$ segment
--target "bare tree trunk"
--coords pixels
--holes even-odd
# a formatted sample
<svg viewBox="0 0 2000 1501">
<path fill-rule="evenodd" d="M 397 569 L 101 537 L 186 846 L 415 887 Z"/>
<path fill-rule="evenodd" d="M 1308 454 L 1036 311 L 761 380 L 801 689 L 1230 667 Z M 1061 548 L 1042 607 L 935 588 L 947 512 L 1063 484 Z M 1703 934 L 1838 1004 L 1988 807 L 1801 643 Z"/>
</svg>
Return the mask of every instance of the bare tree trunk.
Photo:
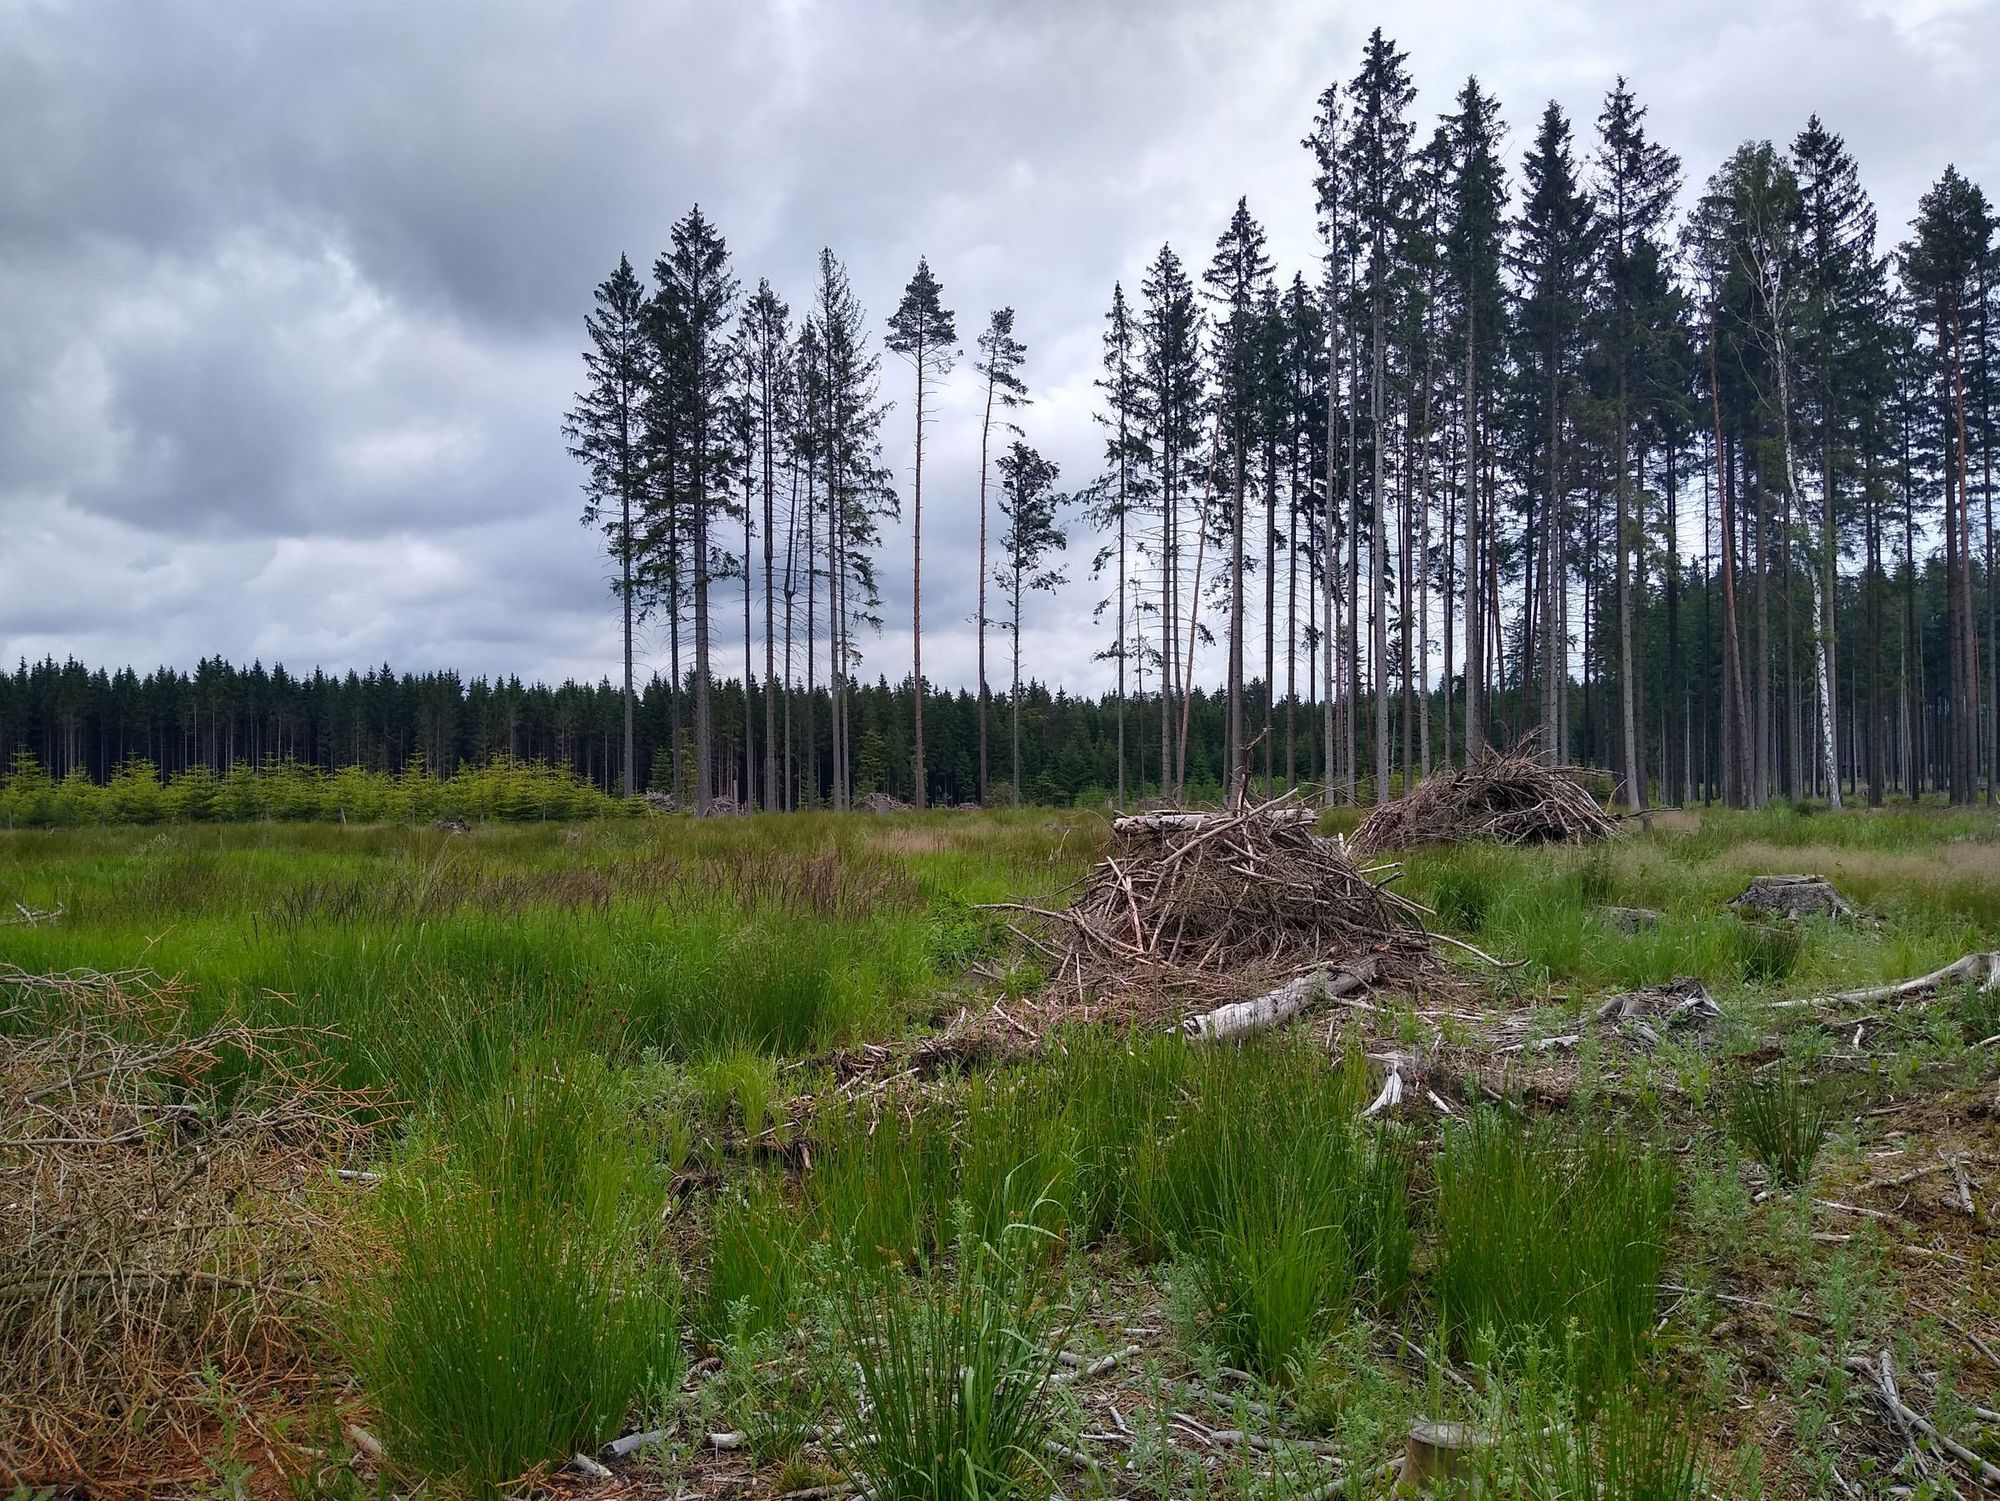
<svg viewBox="0 0 2000 1501">
<path fill-rule="evenodd" d="M 926 381 L 924 362 L 927 354 L 920 336 L 916 352 L 916 425 L 912 523 L 913 574 L 912 579 L 913 658 L 912 691 L 914 726 L 912 769 L 914 807 L 920 811 L 927 807 L 927 782 L 923 712 L 924 704 L 924 682 L 921 658 L 921 529 Z"/>
<path fill-rule="evenodd" d="M 1464 749 L 1467 765 L 1486 744 L 1483 649 L 1483 619 L 1480 607 L 1482 580 L 1481 558 L 1482 544 L 1478 482 L 1478 397 L 1474 321 L 1468 313 L 1465 350 L 1464 441 L 1464 640 L 1465 716 Z"/>
<path fill-rule="evenodd" d="M 1385 582 L 1387 552 L 1385 514 L 1384 455 L 1384 408 L 1383 389 L 1385 361 L 1382 340 L 1383 309 L 1379 285 L 1371 295 L 1371 384 L 1370 399 L 1373 478 L 1371 490 L 1373 510 L 1370 540 L 1371 597 L 1371 674 L 1375 700 L 1375 801 L 1380 806 L 1389 800 L 1390 739 L 1388 693 L 1388 639 Z"/>
<path fill-rule="evenodd" d="M 995 396 L 995 380 L 989 372 L 981 432 L 979 498 L 978 573 L 976 598 L 977 756 L 977 800 L 982 807 L 988 803 L 988 727 L 989 697 L 986 672 L 986 617 L 989 449 Z M 1121 588 L 1123 561 L 1124 430 L 1121 412 Z M 1121 749 L 1121 780 L 1123 770 Z"/>
<path fill-rule="evenodd" d="M 1622 361 L 1618 377 L 1617 412 L 1617 481 L 1615 567 L 1620 636 L 1620 708 L 1623 769 L 1627 807 L 1636 812 L 1645 806 L 1645 787 L 1638 728 L 1634 593 L 1630 555 L 1633 524 L 1629 440 L 1628 380 Z"/>
</svg>

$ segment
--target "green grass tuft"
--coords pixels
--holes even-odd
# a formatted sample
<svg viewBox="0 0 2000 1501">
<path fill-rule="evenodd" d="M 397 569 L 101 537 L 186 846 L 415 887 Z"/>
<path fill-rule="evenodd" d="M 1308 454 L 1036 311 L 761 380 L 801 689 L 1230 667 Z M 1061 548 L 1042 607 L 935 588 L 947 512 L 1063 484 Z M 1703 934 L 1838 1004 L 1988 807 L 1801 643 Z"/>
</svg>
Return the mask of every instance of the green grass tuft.
<svg viewBox="0 0 2000 1501">
<path fill-rule="evenodd" d="M 1019 1226 L 995 1246 L 971 1234 L 968 1221 L 956 1244 L 952 1267 L 917 1283 L 891 1270 L 854 1268 L 840 1280 L 834 1315 L 857 1378 L 845 1391 L 844 1421 L 831 1448 L 856 1489 L 881 1501 L 1030 1501 L 1054 1489 L 1044 1446 L 1053 1434 L 1055 1411 L 1049 1384 L 1062 1331 L 1048 1298 L 1047 1257 L 1030 1244 L 1040 1236 Z"/>
<path fill-rule="evenodd" d="M 1482 1111 L 1471 1123 L 1448 1130 L 1437 1160 L 1435 1295 L 1440 1322 L 1455 1349 L 1471 1355 L 1509 1358 L 1534 1348 L 1555 1353 L 1578 1384 L 1593 1385 L 1634 1368 L 1652 1321 L 1674 1195 L 1672 1166 L 1639 1147 L 1549 1124 L 1524 1128 Z"/>
<path fill-rule="evenodd" d="M 337 1321 L 339 1342 L 370 1395 L 390 1462 L 411 1480 L 428 1479 L 458 1493 L 488 1497 L 532 1467 L 599 1444 L 617 1433 L 629 1410 L 644 1394 L 678 1385 L 677 1280 L 642 1256 L 660 1187 L 630 1145 L 609 1079 L 594 1059 L 523 1062 L 430 1145 L 420 1136 L 378 1187 L 372 1209 L 382 1258 L 364 1258 L 345 1290 Z"/>
<path fill-rule="evenodd" d="M 1775 1183 L 1789 1189 L 1801 1188 L 1807 1180 L 1831 1127 L 1832 1113 L 1818 1091 L 1803 1081 L 1793 1063 L 1782 1060 L 1768 1078 L 1748 1081 L 1737 1093 L 1731 1119 L 1737 1139 L 1758 1157 Z"/>
</svg>

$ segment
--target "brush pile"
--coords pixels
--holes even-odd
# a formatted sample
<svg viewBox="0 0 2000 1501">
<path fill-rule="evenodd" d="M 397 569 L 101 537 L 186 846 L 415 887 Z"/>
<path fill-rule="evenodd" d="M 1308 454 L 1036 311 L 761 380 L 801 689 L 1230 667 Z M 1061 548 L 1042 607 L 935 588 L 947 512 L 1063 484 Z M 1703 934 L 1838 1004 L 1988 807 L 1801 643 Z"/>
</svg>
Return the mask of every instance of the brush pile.
<svg viewBox="0 0 2000 1501">
<path fill-rule="evenodd" d="M 21 1486 L 87 1486 L 93 1494 L 151 1494 L 157 1485 L 188 1486 L 207 1473 L 230 1404 L 254 1407 L 318 1380 L 302 1325 L 319 1269 L 339 1242 L 332 1197 L 351 1191 L 328 1170 L 360 1147 L 353 1109 L 374 1103 L 337 1090 L 322 1074 L 283 1067 L 270 1051 L 275 1035 L 232 1024 L 190 1036 L 176 1032 L 186 995 L 148 973 L 34 975 L 0 964 L 0 1013 L 30 1023 L 19 1035 L 0 1028 L 0 1478 Z"/>
<path fill-rule="evenodd" d="M 1385 980 L 1413 978 L 1431 967 L 1432 951 L 1419 907 L 1383 888 L 1382 880 L 1394 867 L 1363 868 L 1339 840 L 1318 836 L 1312 811 L 1280 802 L 1223 812 L 1161 811 L 1114 820 L 1112 849 L 1086 879 L 1074 902 L 1063 912 L 1039 914 L 1053 921 L 1055 944 L 1042 946 L 1056 962 L 1054 993 L 1103 996 L 1139 992 L 1188 1000 L 1232 997 L 1308 966 L 1374 958 Z"/>
<path fill-rule="evenodd" d="M 1619 831 L 1618 820 L 1604 810 L 1572 769 L 1551 765 L 1519 749 L 1513 753 L 1485 752 L 1465 769 L 1429 776 L 1405 795 L 1373 812 L 1354 832 L 1352 847 L 1364 854 L 1483 839 L 1511 846 L 1610 839 Z"/>
</svg>

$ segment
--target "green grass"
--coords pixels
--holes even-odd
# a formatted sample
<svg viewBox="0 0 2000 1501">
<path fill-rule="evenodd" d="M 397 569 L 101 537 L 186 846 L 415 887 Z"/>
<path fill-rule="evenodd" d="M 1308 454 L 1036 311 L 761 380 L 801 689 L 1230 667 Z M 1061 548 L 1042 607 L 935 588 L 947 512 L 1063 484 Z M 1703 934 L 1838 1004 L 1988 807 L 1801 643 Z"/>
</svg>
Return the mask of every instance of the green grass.
<svg viewBox="0 0 2000 1501">
<path fill-rule="evenodd" d="M 1671 1396 L 1649 1392 L 1603 1404 L 1593 1422 L 1553 1423 L 1533 1446 L 1533 1461 L 1513 1492 L 1521 1501 L 1683 1501 L 1707 1494 L 1710 1482 L 1702 1464 L 1699 1432 Z"/>
<path fill-rule="evenodd" d="M 343 1292 L 337 1323 L 340 1346 L 367 1390 L 392 1466 L 412 1481 L 429 1479 L 457 1492 L 486 1497 L 538 1464 L 594 1447 L 620 1432 L 629 1408 L 649 1392 L 674 1389 L 680 1376 L 677 1277 L 646 1254 L 661 1184 L 632 1146 L 611 1083 L 594 1060 L 546 1058 L 529 1063 L 434 1134 L 419 1130 L 386 1176 L 369 1208 L 378 1254 L 362 1258 Z"/>
<path fill-rule="evenodd" d="M 267 825 L 81 829 L 0 835 L 0 907 L 64 908 L 58 924 L 5 930 L 5 959 L 31 970 L 150 968 L 186 979 L 190 1027 L 233 1016 L 260 1026 L 308 1028 L 345 1083 L 413 1104 L 474 1089 L 503 1070 L 522 1043 L 549 1036 L 616 1061 L 649 1049 L 686 1060 L 747 1051 L 793 1057 L 909 1027 L 966 966 L 993 951 L 999 929 L 974 903 L 1039 890 L 1066 877 L 1073 864 L 1050 861 L 1050 837 L 1022 820 L 963 821 L 937 833 L 860 820 L 772 817 L 484 827 L 468 838 L 412 828 Z"/>
<path fill-rule="evenodd" d="M 1732 1110 L 1732 1126 L 1738 1140 L 1760 1159 L 1775 1184 L 1791 1190 L 1805 1185 L 1832 1125 L 1832 1113 L 1819 1091 L 1803 1080 L 1795 1064 L 1782 1060 L 1770 1076 L 1745 1082 L 1737 1091 Z"/>
<path fill-rule="evenodd" d="M 844 1472 L 876 1496 L 1040 1496 L 1050 1488 L 1045 1440 L 1071 1389 L 1044 1385 L 1072 1278 L 1092 1348 L 1118 1348 L 1127 1319 L 1163 1377 L 1236 1366 L 1260 1378 L 1253 1399 L 1364 1457 L 1393 1451 L 1412 1412 L 1466 1416 L 1492 1427 L 1519 1495 L 1660 1496 L 1686 1483 L 1695 1430 L 1645 1402 L 1731 1388 L 1685 1340 L 1694 1315 L 1659 1306 L 1661 1276 L 1705 1288 L 1741 1275 L 1791 1279 L 1831 1318 L 1809 1203 L 1752 1215 L 1739 1056 L 1803 1012 L 1764 1009 L 1768 995 L 1904 978 L 2000 940 L 2000 825 L 1988 814 L 1770 812 L 1673 822 L 1596 849 L 1438 848 L 1411 856 L 1399 889 L 1435 907 L 1440 928 L 1524 966 L 1498 975 L 1472 966 L 1454 1012 L 1533 1006 L 1538 1029 L 1569 1032 L 1597 992 L 1700 975 L 1725 1007 L 1722 1027 L 1648 1052 L 1593 1036 L 1559 1122 L 1361 1119 L 1372 1068 L 1303 1034 L 1200 1048 L 1166 1032 L 1065 1029 L 1033 1058 L 843 1092 L 837 1048 L 909 1034 L 988 1001 L 1018 955 L 984 902 L 1056 895 L 1093 852 L 1096 822 L 1047 814 L 489 824 L 459 838 L 420 828 L 269 823 L 0 833 L 0 907 L 65 908 L 54 925 L 0 927 L 0 959 L 34 970 L 147 966 L 185 981 L 183 1028 L 231 1017 L 293 1029 L 273 1044 L 377 1092 L 385 1182 L 341 1190 L 362 1253 L 337 1294 L 329 1370 L 344 1365 L 404 1484 L 486 1493 L 636 1420 L 742 1427 L 762 1485 L 830 1481 L 812 1435 L 841 1408 L 883 1439 L 839 1454 Z M 1841 1098 L 1952 1077 L 1991 1085 L 1995 998 L 1967 991 L 1900 1013 L 1876 1032 Z M 1821 869 L 1870 913 L 1867 924 L 1755 925 L 1721 909 L 1754 873 Z M 1777 1101 L 1773 1179 L 1810 1171 L 1808 1112 Z M 1188 1495 L 1200 1467 L 1181 1474 L 1138 1438 L 1132 1489 Z M 1282 1495 L 1274 1458 L 1238 1452 L 1207 1483 Z M 724 1374 L 674 1393 L 682 1322 Z M 1814 1023 L 1784 1040 L 1793 1067 L 1844 1043 Z M 1655 908 L 1659 925 L 1625 934 L 1605 919 L 1606 905 Z M 0 1029 L 34 1030 L 50 1020 L 28 999 L 0 1015 Z M 1671 1235 L 1679 1175 L 1689 1180 L 1687 1225 Z M 1384 1343 L 1391 1327 L 1423 1343 L 1430 1358 Z"/>
<path fill-rule="evenodd" d="M 972 1234 L 968 1224 L 959 1235 L 950 1269 L 916 1284 L 884 1270 L 855 1269 L 842 1279 L 834 1304 L 844 1352 L 855 1364 L 833 1453 L 855 1487 L 881 1501 L 1029 1501 L 1054 1489 L 1045 1443 L 1054 1433 L 1054 1407 L 1049 1386 L 1063 1332 L 1034 1233 L 1018 1226 L 994 1246 Z"/>
<path fill-rule="evenodd" d="M 1483 1110 L 1470 1123 L 1447 1130 L 1436 1164 L 1434 1297 L 1440 1324 L 1454 1348 L 1471 1356 L 1510 1359 L 1534 1350 L 1554 1355 L 1582 1387 L 1631 1371 L 1643 1354 L 1655 1305 L 1676 1191 L 1672 1164 L 1637 1146 L 1576 1126 L 1541 1124 L 1524 1128 Z"/>
</svg>

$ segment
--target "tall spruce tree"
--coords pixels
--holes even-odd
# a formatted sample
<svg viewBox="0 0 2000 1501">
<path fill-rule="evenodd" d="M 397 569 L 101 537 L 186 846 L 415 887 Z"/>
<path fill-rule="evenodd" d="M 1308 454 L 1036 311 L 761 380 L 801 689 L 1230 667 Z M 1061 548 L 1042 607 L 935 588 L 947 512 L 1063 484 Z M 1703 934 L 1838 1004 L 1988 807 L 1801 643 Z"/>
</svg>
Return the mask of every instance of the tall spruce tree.
<svg viewBox="0 0 2000 1501">
<path fill-rule="evenodd" d="M 1464 747 L 1468 762 L 1489 743 L 1485 704 L 1485 581 L 1488 548 L 1498 541 L 1489 528 L 1490 499 L 1481 488 L 1487 437 L 1504 376 L 1506 293 L 1502 274 L 1506 232 L 1506 179 L 1500 156 L 1502 129 L 1497 102 L 1470 76 L 1457 96 L 1457 111 L 1444 120 L 1450 146 L 1443 251 L 1447 300 L 1462 368 L 1460 379 L 1461 528 L 1464 543 L 1463 584 Z"/>
<path fill-rule="evenodd" d="M 819 468 L 827 606 L 831 757 L 830 794 L 834 808 L 846 811 L 852 800 L 854 753 L 852 688 L 854 669 L 861 661 L 856 629 L 880 629 L 880 594 L 874 558 L 882 520 L 899 514 L 897 495 L 881 459 L 880 429 L 886 411 L 879 398 L 880 361 L 868 345 L 865 316 L 844 268 L 830 250 L 822 250 L 812 312 L 820 364 L 815 448 Z"/>
<path fill-rule="evenodd" d="M 1350 804 L 1355 798 L 1352 697 L 1346 697 L 1346 714 L 1340 712 L 1355 659 L 1357 636 L 1352 598 L 1342 588 L 1339 413 L 1342 355 L 1341 299 L 1353 265 L 1348 197 L 1344 86 L 1336 82 L 1320 93 L 1311 133 L 1301 142 L 1314 158 L 1317 230 L 1324 245 L 1322 279 L 1327 371 L 1324 450 L 1320 492 L 1318 548 L 1322 556 L 1321 630 L 1324 637 L 1322 704 L 1323 773 L 1322 804 L 1331 805 L 1336 798 L 1335 742 L 1344 717 L 1347 743 L 1340 756 L 1344 796 Z M 1347 523 L 1352 532 L 1356 511 L 1351 484 L 1347 494 Z"/>
<path fill-rule="evenodd" d="M 707 812 L 715 794 L 709 589 L 715 574 L 734 565 L 717 542 L 717 520 L 734 514 L 732 467 L 734 460 L 726 412 L 732 373 L 730 325 L 737 293 L 724 240 L 696 205 L 672 227 L 670 250 L 657 260 L 661 376 L 678 431 L 676 502 L 672 532 L 685 537 L 690 574 L 693 641 L 695 798 L 698 811 Z"/>
<path fill-rule="evenodd" d="M 924 680 L 922 668 L 922 521 L 924 438 L 929 414 L 926 402 L 936 384 L 950 372 L 957 353 L 954 315 L 941 302 L 941 287 L 922 257 L 889 324 L 887 346 L 911 364 L 915 380 L 914 477 L 911 508 L 914 738 L 912 752 L 914 803 L 919 810 L 927 806 L 924 724 Z"/>
<path fill-rule="evenodd" d="M 1951 166 L 1921 199 L 1912 235 L 1900 252 L 1902 278 L 1926 330 L 1941 433 L 1942 527 L 1945 546 L 1950 690 L 1948 785 L 1953 802 L 1970 803 L 1976 798 L 1980 764 L 1979 658 L 1973 584 L 1968 382 L 1975 365 L 1969 342 L 1979 330 L 1986 285 L 1983 279 L 1993 256 L 1994 219 L 1983 191 Z"/>
<path fill-rule="evenodd" d="M 1558 764 L 1568 760 L 1568 650 L 1567 591 L 1570 461 L 1567 442 L 1574 415 L 1572 408 L 1586 329 L 1589 281 L 1596 246 L 1592 203 L 1579 181 L 1571 147 L 1571 129 L 1558 103 L 1544 109 L 1533 145 L 1523 162 L 1524 195 L 1508 259 L 1517 280 L 1513 324 L 1519 429 L 1516 438 L 1528 579 L 1524 583 L 1519 684 L 1524 694 L 1531 675 L 1539 672 L 1541 753 Z"/>
<path fill-rule="evenodd" d="M 999 508 L 1005 526 L 999 540 L 1000 562 L 993 579 L 1003 593 L 1009 612 L 1001 627 L 1011 636 L 1011 685 L 1010 690 L 1012 803 L 1018 808 L 1022 801 L 1021 722 L 1021 638 L 1025 597 L 1033 592 L 1052 592 L 1066 580 L 1062 566 L 1045 566 L 1049 555 L 1064 548 L 1067 538 L 1058 520 L 1062 497 L 1057 493 L 1058 466 L 1018 438 L 998 461 L 1001 477 Z"/>
<path fill-rule="evenodd" d="M 1019 372 L 1026 359 L 1026 347 L 1014 336 L 1015 311 L 1010 307 L 993 310 L 986 328 L 977 338 L 978 356 L 974 367 L 983 382 L 980 458 L 978 576 L 975 605 L 978 746 L 977 757 L 977 799 L 982 806 L 987 803 L 989 774 L 988 721 L 990 702 L 986 666 L 988 551 L 988 501 L 991 441 L 996 430 L 1019 437 L 1020 429 L 1007 414 L 1030 402 L 1026 385 Z"/>
<path fill-rule="evenodd" d="M 1096 383 L 1106 402 L 1096 419 L 1108 429 L 1105 452 L 1107 472 L 1095 489 L 1094 522 L 1112 533 L 1112 538 L 1094 557 L 1093 572 L 1100 575 L 1108 563 L 1115 566 L 1115 586 L 1110 600 L 1098 602 L 1099 614 L 1109 605 L 1115 617 L 1114 641 L 1108 653 L 1116 662 L 1116 800 L 1121 809 L 1127 802 L 1127 724 L 1128 664 L 1136 655 L 1143 673 L 1143 641 L 1136 629 L 1135 601 L 1130 598 L 1131 528 L 1135 505 L 1141 496 L 1148 451 L 1144 435 L 1138 326 L 1120 283 L 1115 285 L 1102 339 L 1102 369 Z"/>
<path fill-rule="evenodd" d="M 1347 89 L 1352 115 L 1347 141 L 1349 192 L 1362 270 L 1368 323 L 1370 486 L 1370 547 L 1371 672 L 1375 703 L 1375 791 L 1378 804 L 1389 801 L 1390 750 L 1386 508 L 1386 465 L 1393 438 L 1387 405 L 1389 314 L 1399 272 L 1398 258 L 1410 211 L 1413 191 L 1410 156 L 1414 126 L 1407 113 L 1416 93 L 1406 68 L 1407 55 L 1396 48 L 1377 27 L 1366 42 L 1362 67 Z"/>
<path fill-rule="evenodd" d="M 1820 608 L 1815 624 L 1820 649 L 1820 692 L 1826 705 L 1828 740 L 1838 746 L 1837 683 L 1839 520 L 1842 490 L 1860 468 L 1851 440 L 1868 374 L 1861 366 L 1874 360 L 1871 305 L 1879 264 L 1875 251 L 1876 217 L 1845 144 L 1813 115 L 1791 146 L 1791 163 L 1798 190 L 1796 335 L 1801 419 L 1817 458 L 1819 505 L 1817 550 Z M 1841 803 L 1839 765 L 1828 766 L 1827 794 L 1832 807 Z"/>
<path fill-rule="evenodd" d="M 777 724 L 779 690 L 776 669 L 775 592 L 778 473 L 788 445 L 793 395 L 789 309 L 766 280 L 762 280 L 746 305 L 741 339 L 748 373 L 753 424 L 752 479 L 761 496 L 764 670 L 763 674 L 764 742 L 763 775 L 765 806 L 784 805 L 778 771 Z"/>
<path fill-rule="evenodd" d="M 1610 368 L 1614 390 L 1613 443 L 1616 500 L 1614 569 L 1618 623 L 1619 747 L 1621 781 L 1627 806 L 1637 811 L 1645 806 L 1646 776 L 1639 713 L 1639 669 L 1643 658 L 1635 637 L 1636 565 L 1645 552 L 1645 524 L 1634 508 L 1638 491 L 1633 484 L 1633 386 L 1645 343 L 1646 323 L 1642 299 L 1661 256 L 1660 235 L 1680 184 L 1679 159 L 1647 136 L 1644 110 L 1621 75 L 1608 95 L 1598 119 L 1597 200 L 1602 250 L 1599 356 Z"/>
<path fill-rule="evenodd" d="M 1247 775 L 1242 763 L 1244 744 L 1246 474 L 1249 452 L 1260 436 L 1268 368 L 1267 304 L 1275 298 L 1272 264 L 1265 252 L 1265 233 L 1247 209 L 1247 201 L 1240 198 L 1203 280 L 1211 304 L 1217 417 L 1228 453 L 1227 525 L 1229 533 L 1227 723 L 1224 766 L 1226 786 L 1235 797 Z"/>
<path fill-rule="evenodd" d="M 585 388 L 578 393 L 562 427 L 570 455 L 585 466 L 583 524 L 601 528 L 618 571 L 612 587 L 621 609 L 623 645 L 621 790 L 627 798 L 635 794 L 634 704 L 635 526 L 646 498 L 646 461 L 642 416 L 649 371 L 645 292 L 627 257 L 621 255 L 617 268 L 594 291 L 594 311 L 586 318 Z"/>
<path fill-rule="evenodd" d="M 1145 416 L 1145 442 L 1153 467 L 1150 487 L 1156 511 L 1144 545 L 1151 553 L 1157 579 L 1155 595 L 1159 607 L 1161 652 L 1160 684 L 1162 791 L 1168 798 L 1176 794 L 1185 762 L 1185 746 L 1176 728 L 1175 707 L 1189 691 L 1179 628 L 1187 490 L 1198 479 L 1205 404 L 1202 346 L 1203 322 L 1192 284 L 1171 246 L 1162 246 L 1142 283 L 1140 394 Z"/>
</svg>

